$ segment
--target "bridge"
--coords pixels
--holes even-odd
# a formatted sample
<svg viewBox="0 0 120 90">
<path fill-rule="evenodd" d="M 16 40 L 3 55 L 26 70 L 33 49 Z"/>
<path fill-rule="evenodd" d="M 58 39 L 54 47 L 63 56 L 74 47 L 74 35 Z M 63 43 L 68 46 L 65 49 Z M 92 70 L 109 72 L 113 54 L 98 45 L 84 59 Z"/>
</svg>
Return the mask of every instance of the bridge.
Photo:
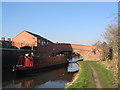
<svg viewBox="0 0 120 90">
<path fill-rule="evenodd" d="M 41 46 L 37 46 L 36 48 L 33 49 L 42 56 L 56 55 L 59 54 L 66 54 L 64 53 L 71 54 L 69 56 L 72 54 L 70 53 L 74 53 L 78 54 L 84 58 L 84 60 L 99 60 L 100 58 L 100 53 L 96 47 L 94 46 L 81 45 L 75 44 L 70 44 L 62 43 L 59 43 L 55 44 Z M 32 49 L 32 46 L 30 44 L 26 44 L 22 47 L 18 47 L 21 49 Z"/>
<path fill-rule="evenodd" d="M 12 45 L 15 46 L 20 49 L 24 49 L 26 48 L 30 49 L 30 48 L 34 49 L 40 54 L 43 56 L 50 55 L 56 55 L 62 53 L 60 54 L 65 53 L 63 54 L 68 53 L 66 54 L 74 53 L 78 54 L 84 58 L 84 60 L 98 60 L 100 55 L 99 53 L 94 46 L 79 45 L 75 44 L 58 43 L 54 43 L 49 40 L 44 38 L 45 37 L 42 37 L 39 35 L 32 33 L 28 31 L 24 31 L 22 32 L 15 37 L 14 37 L 12 41 Z"/>
<path fill-rule="evenodd" d="M 100 58 L 100 54 L 98 50 L 97 50 L 95 46 L 88 46 L 84 45 L 70 44 L 55 44 L 53 45 L 43 46 L 36 49 L 40 54 L 45 55 L 57 55 L 57 54 L 69 52 L 78 54 L 84 58 L 84 60 L 99 60 Z"/>
</svg>

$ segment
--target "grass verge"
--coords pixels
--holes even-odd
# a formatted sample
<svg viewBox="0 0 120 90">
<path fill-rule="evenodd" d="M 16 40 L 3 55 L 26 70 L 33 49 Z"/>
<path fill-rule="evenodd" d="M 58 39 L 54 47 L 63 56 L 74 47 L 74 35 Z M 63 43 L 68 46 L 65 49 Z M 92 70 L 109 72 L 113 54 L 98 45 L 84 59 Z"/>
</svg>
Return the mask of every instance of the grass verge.
<svg viewBox="0 0 120 90">
<path fill-rule="evenodd" d="M 91 63 L 91 64 L 95 69 L 98 75 L 98 77 L 103 88 L 117 88 L 117 86 L 113 83 L 116 77 L 115 77 L 116 75 L 112 72 L 108 70 L 104 67 L 101 65 L 96 62 L 98 61 L 84 61 L 82 62 L 78 62 L 78 63 L 80 66 L 80 72 L 79 70 L 77 80 L 70 85 L 66 87 L 68 88 L 65 89 L 69 89 L 69 88 L 74 90 L 76 88 L 96 88 L 95 86 L 94 79 L 92 75 L 92 71 L 88 65 L 87 63 Z"/>
<path fill-rule="evenodd" d="M 95 68 L 98 75 L 99 79 L 101 83 L 104 88 L 117 88 L 117 85 L 114 84 L 115 80 L 116 80 L 117 76 L 116 74 L 108 70 L 104 67 L 101 65 L 94 62 L 92 64 L 94 68 Z"/>
<path fill-rule="evenodd" d="M 88 65 L 87 66 L 86 62 L 82 61 L 84 62 L 78 62 L 79 66 L 80 64 L 80 69 L 79 74 L 77 80 L 73 83 L 71 83 L 73 84 L 69 86 L 65 89 L 74 88 L 72 89 L 77 88 L 95 88 L 95 85 L 94 80 L 92 76 L 92 72 Z"/>
</svg>

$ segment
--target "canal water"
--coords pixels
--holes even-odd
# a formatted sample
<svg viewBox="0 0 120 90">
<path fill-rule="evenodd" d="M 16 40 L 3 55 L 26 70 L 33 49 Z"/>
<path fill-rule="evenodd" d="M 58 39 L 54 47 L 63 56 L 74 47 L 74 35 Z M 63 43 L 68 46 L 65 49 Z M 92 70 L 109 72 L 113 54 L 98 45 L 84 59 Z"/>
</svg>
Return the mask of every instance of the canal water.
<svg viewBox="0 0 120 90">
<path fill-rule="evenodd" d="M 55 69 L 48 71 L 41 72 L 27 75 L 20 76 L 16 76 L 16 74 L 12 72 L 10 71 L 12 70 L 3 70 L 2 77 L 3 81 L 2 79 L 2 87 L 5 88 L 65 88 L 67 83 L 71 82 L 74 74 L 75 74 L 74 72 L 78 71 L 79 67 L 76 63 L 69 63 L 68 67 L 63 67 Z"/>
</svg>

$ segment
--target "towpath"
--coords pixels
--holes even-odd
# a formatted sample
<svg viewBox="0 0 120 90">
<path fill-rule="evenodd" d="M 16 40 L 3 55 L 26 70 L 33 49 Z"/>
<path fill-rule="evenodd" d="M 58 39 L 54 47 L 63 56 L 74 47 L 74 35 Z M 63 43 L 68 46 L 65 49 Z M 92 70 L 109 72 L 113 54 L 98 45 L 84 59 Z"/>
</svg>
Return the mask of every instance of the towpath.
<svg viewBox="0 0 120 90">
<path fill-rule="evenodd" d="M 92 73 L 96 87 L 98 90 L 101 89 L 99 90 L 104 90 L 101 88 L 103 88 L 101 84 L 97 73 L 94 67 L 91 63 L 87 63 L 87 65 L 91 68 L 92 72 Z"/>
</svg>

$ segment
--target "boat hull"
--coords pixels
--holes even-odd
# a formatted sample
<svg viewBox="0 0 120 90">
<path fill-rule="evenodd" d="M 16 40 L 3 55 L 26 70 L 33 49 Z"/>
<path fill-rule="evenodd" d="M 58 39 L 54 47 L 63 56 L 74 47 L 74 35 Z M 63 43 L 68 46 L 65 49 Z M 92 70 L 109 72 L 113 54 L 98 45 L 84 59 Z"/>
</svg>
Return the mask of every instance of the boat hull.
<svg viewBox="0 0 120 90">
<path fill-rule="evenodd" d="M 46 57 L 42 57 L 44 58 L 38 57 L 31 57 L 35 60 L 31 60 L 33 61 L 33 66 L 28 66 L 20 65 L 16 65 L 14 69 L 12 70 L 15 72 L 17 73 L 15 74 L 20 74 L 33 73 L 43 71 L 50 70 L 55 68 L 62 67 L 69 64 L 68 63 L 68 62 L 66 57 L 64 56 L 50 56 Z"/>
<path fill-rule="evenodd" d="M 42 68 L 34 68 L 23 70 L 19 69 L 15 70 L 15 71 L 17 75 L 26 74 L 36 73 L 41 72 L 47 71 L 60 68 L 66 66 L 68 66 L 68 63 L 62 63 L 64 64 L 59 64 L 46 67 Z"/>
</svg>

